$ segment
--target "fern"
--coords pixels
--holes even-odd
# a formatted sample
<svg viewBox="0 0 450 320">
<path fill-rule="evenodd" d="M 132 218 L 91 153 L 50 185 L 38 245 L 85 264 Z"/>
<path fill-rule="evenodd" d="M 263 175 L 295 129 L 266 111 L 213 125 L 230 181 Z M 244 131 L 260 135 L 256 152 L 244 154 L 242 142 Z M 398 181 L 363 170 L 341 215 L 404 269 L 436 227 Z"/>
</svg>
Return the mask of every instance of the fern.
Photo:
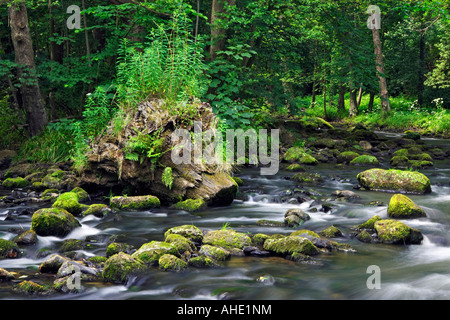
<svg viewBox="0 0 450 320">
<path fill-rule="evenodd" d="M 172 168 L 170 167 L 166 167 L 164 170 L 162 177 L 162 181 L 165 186 L 171 190 L 172 189 L 173 179 L 172 172 Z"/>
</svg>

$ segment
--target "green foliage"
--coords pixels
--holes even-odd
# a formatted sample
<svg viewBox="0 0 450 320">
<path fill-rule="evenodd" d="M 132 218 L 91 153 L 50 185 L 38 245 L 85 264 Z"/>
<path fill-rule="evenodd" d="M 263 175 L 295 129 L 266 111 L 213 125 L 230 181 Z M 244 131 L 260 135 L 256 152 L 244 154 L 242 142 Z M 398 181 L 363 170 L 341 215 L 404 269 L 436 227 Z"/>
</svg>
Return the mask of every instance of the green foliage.
<svg viewBox="0 0 450 320">
<path fill-rule="evenodd" d="M 172 188 L 173 183 L 172 168 L 170 167 L 166 167 L 163 172 L 162 177 L 162 181 L 165 186 L 171 190 Z"/>
<path fill-rule="evenodd" d="M 141 165 L 145 159 L 149 159 L 151 163 L 152 169 L 154 169 L 159 159 L 162 154 L 162 150 L 164 138 L 160 138 L 161 130 L 157 130 L 154 134 L 143 134 L 142 132 L 136 131 L 136 136 L 131 137 L 126 148 L 126 154 L 125 159 L 133 161 L 138 161 Z"/>
</svg>

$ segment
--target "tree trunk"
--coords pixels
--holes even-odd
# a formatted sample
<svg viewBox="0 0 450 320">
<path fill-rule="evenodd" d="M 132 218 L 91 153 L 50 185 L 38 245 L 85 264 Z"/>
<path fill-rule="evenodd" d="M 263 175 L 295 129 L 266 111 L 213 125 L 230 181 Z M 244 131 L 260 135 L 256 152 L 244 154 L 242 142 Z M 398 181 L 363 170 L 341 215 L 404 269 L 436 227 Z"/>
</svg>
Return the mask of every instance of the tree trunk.
<svg viewBox="0 0 450 320">
<path fill-rule="evenodd" d="M 341 83 L 339 87 L 339 91 L 338 106 L 337 105 L 338 112 L 344 111 L 345 109 L 345 88 L 343 84 Z"/>
<path fill-rule="evenodd" d="M 369 100 L 368 109 L 369 112 L 372 112 L 373 110 L 374 101 L 375 93 L 371 92 L 370 91 L 370 96 Z"/>
<path fill-rule="evenodd" d="M 360 86 L 357 100 L 357 105 L 358 109 L 361 103 L 363 92 L 363 88 L 361 87 Z"/>
<path fill-rule="evenodd" d="M 388 92 L 386 79 L 384 71 L 383 56 L 380 35 L 378 29 L 374 28 L 372 30 L 373 36 L 374 48 L 376 59 L 376 65 L 377 75 L 379 79 L 381 105 L 383 113 L 387 113 L 391 111 L 391 109 Z"/>
<path fill-rule="evenodd" d="M 15 59 L 18 66 L 18 77 L 25 80 L 20 88 L 20 94 L 22 98 L 23 107 L 25 111 L 28 125 L 28 132 L 32 137 L 40 133 L 48 123 L 47 114 L 42 99 L 35 68 L 34 54 L 29 26 L 27 10 L 24 1 L 17 4 L 13 3 L 9 9 L 10 24 L 11 30 L 11 36 L 15 52 Z"/>
<path fill-rule="evenodd" d="M 226 30 L 217 20 L 226 18 L 222 15 L 226 12 L 225 3 L 228 3 L 229 6 L 233 6 L 236 4 L 236 0 L 213 0 L 212 3 L 211 21 L 210 19 L 211 27 L 211 36 L 210 57 L 211 61 L 215 60 L 217 56 L 217 52 L 225 50 L 226 34 Z"/>
<path fill-rule="evenodd" d="M 358 110 L 357 101 L 356 96 L 357 98 L 357 89 L 350 89 L 350 98 L 349 115 L 350 117 L 354 117 L 358 115 Z"/>
</svg>

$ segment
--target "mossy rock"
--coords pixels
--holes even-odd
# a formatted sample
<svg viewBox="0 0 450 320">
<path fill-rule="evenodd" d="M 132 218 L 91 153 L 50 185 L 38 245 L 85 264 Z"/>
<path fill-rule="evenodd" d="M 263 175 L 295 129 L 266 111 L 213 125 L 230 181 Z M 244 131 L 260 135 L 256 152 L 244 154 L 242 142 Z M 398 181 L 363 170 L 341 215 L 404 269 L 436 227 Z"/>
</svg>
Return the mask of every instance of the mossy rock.
<svg viewBox="0 0 450 320">
<path fill-rule="evenodd" d="M 351 161 L 350 162 L 351 165 L 378 165 L 379 163 L 378 159 L 374 156 L 368 155 L 361 155 L 355 158 Z"/>
<path fill-rule="evenodd" d="M 243 247 L 250 246 L 252 242 L 250 237 L 246 234 L 235 231 L 231 229 L 226 229 L 224 230 L 220 230 L 210 231 L 204 236 L 203 240 L 203 244 L 209 244 L 214 246 L 218 246 L 229 249 L 234 248 L 242 249 Z"/>
<path fill-rule="evenodd" d="M 419 133 L 416 132 L 411 130 L 408 130 L 403 133 L 405 133 L 404 138 L 409 139 L 416 140 L 420 140 L 421 137 Z"/>
<path fill-rule="evenodd" d="M 413 202 L 410 198 L 402 194 L 396 194 L 391 197 L 387 211 L 390 218 L 405 219 L 426 217 L 424 210 Z"/>
<path fill-rule="evenodd" d="M 16 188 L 22 188 L 26 187 L 30 185 L 30 182 L 27 180 L 21 177 L 17 177 L 15 178 L 8 178 L 3 181 L 2 186 L 5 188 L 11 189 Z"/>
<path fill-rule="evenodd" d="M 315 166 L 316 165 L 320 162 L 319 161 L 311 155 L 305 153 L 298 161 L 300 164 L 309 165 Z"/>
<path fill-rule="evenodd" d="M 366 230 L 363 230 L 357 234 L 356 237 L 359 241 L 366 243 L 372 243 L 374 241 L 370 233 Z"/>
<path fill-rule="evenodd" d="M 18 244 L 19 245 L 26 245 L 24 246 L 32 245 L 36 244 L 38 240 L 36 232 L 32 230 L 28 230 L 21 233 L 16 237 L 14 238 L 14 242 Z"/>
<path fill-rule="evenodd" d="M 391 158 L 390 163 L 393 167 L 400 168 L 405 168 L 409 166 L 410 162 L 409 163 L 409 158 L 405 156 L 395 156 Z"/>
<path fill-rule="evenodd" d="M 429 168 L 434 166 L 434 163 L 430 161 L 414 160 L 410 160 L 409 163 L 410 167 L 414 169 L 418 169 Z"/>
<path fill-rule="evenodd" d="M 142 196 L 134 196 L 130 197 L 126 196 L 118 196 L 111 198 L 110 203 L 110 207 L 114 209 L 123 210 L 127 210 L 131 211 L 136 210 L 146 210 L 160 207 L 160 201 L 157 197 L 150 195 L 146 195 Z"/>
<path fill-rule="evenodd" d="M 164 235 L 166 239 L 170 234 L 176 234 L 184 237 L 191 240 L 195 243 L 201 243 L 203 239 L 203 232 L 197 227 L 193 225 L 181 225 L 183 226 L 178 226 L 171 228 L 166 231 Z"/>
<path fill-rule="evenodd" d="M 124 284 L 133 276 L 140 273 L 145 270 L 145 266 L 143 262 L 123 252 L 120 252 L 110 257 L 106 261 L 102 272 L 102 276 L 105 281 L 116 283 Z"/>
<path fill-rule="evenodd" d="M 0 259 L 7 258 L 8 258 L 12 259 L 21 257 L 22 253 L 17 244 L 13 241 L 2 239 L 0 239 Z"/>
<path fill-rule="evenodd" d="M 206 256 L 214 260 L 219 261 L 223 261 L 228 260 L 231 256 L 230 252 L 227 250 L 223 248 L 215 246 L 209 245 L 203 245 L 200 249 L 199 254 L 202 255 Z"/>
<path fill-rule="evenodd" d="M 296 227 L 300 226 L 306 221 L 310 220 L 310 216 L 306 213 L 300 209 L 288 209 L 285 214 L 284 223 L 289 227 Z"/>
<path fill-rule="evenodd" d="M 425 194 L 431 192 L 431 184 L 429 179 L 422 173 L 411 171 L 393 170 L 372 169 L 359 173 L 357 177 L 359 184 L 364 188 L 375 191 L 394 192 L 417 194 Z"/>
<path fill-rule="evenodd" d="M 178 210 L 183 210 L 189 212 L 197 212 L 203 210 L 207 207 L 206 202 L 202 199 L 188 199 L 184 201 L 181 201 L 173 205 L 174 208 Z"/>
<path fill-rule="evenodd" d="M 288 171 L 297 172 L 305 172 L 306 170 L 302 165 L 295 163 L 293 164 L 291 164 L 286 167 L 287 172 Z"/>
<path fill-rule="evenodd" d="M 389 219 L 386 219 L 375 222 L 374 226 L 377 233 L 378 239 L 381 243 L 390 244 L 419 244 L 423 241 L 423 236 L 421 232 L 408 226 L 401 221 Z"/>
<path fill-rule="evenodd" d="M 337 162 L 340 163 L 348 163 L 352 161 L 354 159 L 360 156 L 358 153 L 351 151 L 346 151 L 341 153 L 340 153 L 337 158 Z"/>
<path fill-rule="evenodd" d="M 291 180 L 298 182 L 302 184 L 319 184 L 323 182 L 323 179 L 321 175 L 316 173 L 304 172 L 299 172 L 292 176 Z"/>
<path fill-rule="evenodd" d="M 18 294 L 27 295 L 46 295 L 51 293 L 51 287 L 49 286 L 45 286 L 32 281 L 26 280 L 25 280 L 13 286 L 13 291 Z"/>
<path fill-rule="evenodd" d="M 157 265 L 160 257 L 165 254 L 170 254 L 174 255 L 178 254 L 177 248 L 172 244 L 166 242 L 158 241 L 151 241 L 151 242 L 143 244 L 137 251 L 132 254 L 132 257 L 140 260 L 145 263 L 149 265 Z"/>
<path fill-rule="evenodd" d="M 78 197 L 78 201 L 83 202 L 89 200 L 89 196 L 88 192 L 81 188 L 81 187 L 77 187 L 73 189 L 70 191 L 76 193 Z"/>
<path fill-rule="evenodd" d="M 241 178 L 237 177 L 231 177 L 236 183 L 239 187 L 240 186 L 244 184 L 243 180 Z"/>
<path fill-rule="evenodd" d="M 35 212 L 32 217 L 31 228 L 33 230 L 40 236 L 52 236 L 63 237 L 65 236 L 74 229 L 81 226 L 79 222 L 72 214 L 65 210 L 61 208 L 44 208 Z"/>
<path fill-rule="evenodd" d="M 342 232 L 338 228 L 334 226 L 331 226 L 321 231 L 320 230 L 319 235 L 327 238 L 332 238 L 341 237 L 343 236 Z"/>
<path fill-rule="evenodd" d="M 409 156 L 409 158 L 413 160 L 428 161 L 432 162 L 433 160 L 431 156 L 427 153 L 422 153 L 418 154 L 414 154 Z"/>
<path fill-rule="evenodd" d="M 83 213 L 84 216 L 93 215 L 99 218 L 102 218 L 112 212 L 111 208 L 104 204 L 93 204 L 89 206 Z"/>
<path fill-rule="evenodd" d="M 39 267 L 39 272 L 44 273 L 56 274 L 61 266 L 67 261 L 69 261 L 69 258 L 57 254 L 53 254 L 52 256 L 41 263 Z"/>
<path fill-rule="evenodd" d="M 408 157 L 409 155 L 408 149 L 403 149 L 405 148 L 401 149 L 400 149 L 394 152 L 392 156 L 394 157 L 399 156 Z"/>
<path fill-rule="evenodd" d="M 45 189 L 62 189 L 65 183 L 64 183 L 63 179 L 52 175 L 53 174 L 48 174 L 41 179 L 42 187 Z"/>
<path fill-rule="evenodd" d="M 86 241 L 78 239 L 65 239 L 62 243 L 58 251 L 60 252 L 58 253 L 71 252 L 69 251 L 81 250 L 85 249 L 87 246 L 87 245 Z"/>
<path fill-rule="evenodd" d="M 188 254 L 188 255 L 193 253 L 196 249 L 196 247 L 194 243 L 190 240 L 180 235 L 176 234 L 170 234 L 165 238 L 165 242 L 169 243 L 176 247 L 177 251 L 178 251 L 179 255 Z"/>
<path fill-rule="evenodd" d="M 11 281 L 15 279 L 15 277 L 14 273 L 10 272 L 5 269 L 0 267 L 0 282 L 6 282 Z"/>
<path fill-rule="evenodd" d="M 304 254 L 309 256 L 313 256 L 319 254 L 320 250 L 308 239 L 304 237 L 298 236 L 289 236 L 278 239 L 267 239 L 264 243 L 263 249 L 277 254 L 286 255 L 291 255 L 295 253 L 299 253 Z"/>
<path fill-rule="evenodd" d="M 45 189 L 41 195 L 41 198 L 44 200 L 53 200 L 59 197 L 60 193 L 58 189 Z"/>
<path fill-rule="evenodd" d="M 217 267 L 218 265 L 215 260 L 211 258 L 204 255 L 199 255 L 201 256 L 191 257 L 187 262 L 190 267 L 201 268 L 206 268 Z"/>
<path fill-rule="evenodd" d="M 135 247 L 126 243 L 114 242 L 108 245 L 106 252 L 106 257 L 108 258 L 120 252 L 125 252 L 123 253 L 131 254 L 134 248 Z"/>
<path fill-rule="evenodd" d="M 305 229 L 303 229 L 301 230 L 295 231 L 290 234 L 290 236 L 298 236 L 307 238 L 311 240 L 313 238 L 320 238 L 320 236 L 316 233 L 313 231 Z"/>
<path fill-rule="evenodd" d="M 263 245 L 265 241 L 266 240 L 270 238 L 270 236 L 266 234 L 260 233 L 258 233 L 252 236 L 252 243 L 257 246 L 263 246 Z"/>
<path fill-rule="evenodd" d="M 316 165 L 320 162 L 312 156 L 306 153 L 303 148 L 299 147 L 292 147 L 287 150 L 283 157 L 284 160 L 290 162 L 294 162 L 307 165 Z"/>
<path fill-rule="evenodd" d="M 256 222 L 256 223 L 258 226 L 271 227 L 284 227 L 286 226 L 285 222 L 275 221 L 273 220 L 261 219 Z"/>
<path fill-rule="evenodd" d="M 79 199 L 77 193 L 73 192 L 65 192 L 60 195 L 53 204 L 52 207 L 55 208 L 60 208 L 64 209 L 70 213 L 74 215 L 79 215 L 82 211 L 82 207 L 78 199 Z"/>
<path fill-rule="evenodd" d="M 382 220 L 380 216 L 376 215 L 374 216 L 363 223 L 353 227 L 354 230 L 373 230 L 375 229 L 374 224 L 375 226 L 375 222 Z"/>
<path fill-rule="evenodd" d="M 182 271 L 187 268 L 187 263 L 181 259 L 173 255 L 169 254 L 165 254 L 160 257 L 158 262 L 159 266 L 160 269 L 166 271 L 171 271 L 178 272 Z"/>
</svg>

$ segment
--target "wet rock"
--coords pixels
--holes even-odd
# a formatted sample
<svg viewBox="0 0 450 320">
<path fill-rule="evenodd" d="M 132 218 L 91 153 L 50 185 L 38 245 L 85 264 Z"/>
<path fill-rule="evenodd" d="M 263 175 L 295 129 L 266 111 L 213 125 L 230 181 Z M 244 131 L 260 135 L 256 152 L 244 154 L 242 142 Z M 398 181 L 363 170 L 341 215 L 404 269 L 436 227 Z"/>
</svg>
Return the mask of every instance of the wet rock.
<svg viewBox="0 0 450 320">
<path fill-rule="evenodd" d="M 403 219 L 417 218 L 426 217 L 424 210 L 413 202 L 410 198 L 402 194 L 394 194 L 391 198 L 389 203 L 387 213 L 388 211 L 388 216 L 392 218 Z"/>
<path fill-rule="evenodd" d="M 15 278 L 14 274 L 10 272 L 5 269 L 0 267 L 0 282 L 7 282 L 15 279 Z"/>
<path fill-rule="evenodd" d="M 204 200 L 200 199 L 186 199 L 188 200 L 178 202 L 173 205 L 173 208 L 180 210 L 183 210 L 189 212 L 197 212 L 205 209 L 206 207 L 206 203 Z"/>
<path fill-rule="evenodd" d="M 338 228 L 334 226 L 331 226 L 321 231 L 320 230 L 319 235 L 327 238 L 331 238 L 342 237 L 343 235 L 343 233 Z"/>
<path fill-rule="evenodd" d="M 251 241 L 250 237 L 246 234 L 235 231 L 231 229 L 225 229 L 227 230 L 222 230 L 208 231 L 206 235 L 204 236 L 203 241 L 204 244 L 209 244 L 215 246 L 219 246 L 225 248 L 236 248 L 241 249 L 246 246 L 251 246 Z"/>
<path fill-rule="evenodd" d="M 4 170 L 8 168 L 10 166 L 12 159 L 16 154 L 16 152 L 12 150 L 1 150 L 0 153 L 0 170 Z"/>
<path fill-rule="evenodd" d="M 81 226 L 78 220 L 71 214 L 65 210 L 60 208 L 44 208 L 35 212 L 32 217 L 31 228 L 33 230 L 40 236 L 52 236 L 63 237 L 65 236 L 74 229 Z"/>
<path fill-rule="evenodd" d="M 349 163 L 354 159 L 360 156 L 358 153 L 351 151 L 345 151 L 341 153 L 340 153 L 337 158 L 338 163 Z"/>
<path fill-rule="evenodd" d="M 102 272 L 102 276 L 105 281 L 110 281 L 110 282 L 123 284 L 127 283 L 130 278 L 140 273 L 145 270 L 145 266 L 143 262 L 138 259 L 131 256 L 122 252 L 117 253 L 106 260 L 105 265 Z"/>
<path fill-rule="evenodd" d="M 423 237 L 422 233 L 418 230 L 410 227 L 403 223 L 404 222 L 388 219 L 375 222 L 374 226 L 377 233 L 378 240 L 382 243 L 391 244 L 421 244 Z"/>
<path fill-rule="evenodd" d="M 110 203 L 110 207 L 114 209 L 123 210 L 148 210 L 154 208 L 160 208 L 160 202 L 158 198 L 154 196 L 150 195 L 146 195 L 144 196 L 134 196 L 130 197 L 126 196 L 118 196 L 111 198 Z"/>
<path fill-rule="evenodd" d="M 350 165 L 378 165 L 379 163 L 378 159 L 374 156 L 368 155 L 361 155 L 357 157 L 350 161 Z"/>
<path fill-rule="evenodd" d="M 125 252 L 123 253 L 131 254 L 135 251 L 134 246 L 124 243 L 117 242 L 113 242 L 108 245 L 106 252 L 106 257 L 108 258 L 120 252 Z"/>
<path fill-rule="evenodd" d="M 108 206 L 105 204 L 92 204 L 83 212 L 83 216 L 93 215 L 99 218 L 103 218 L 104 217 L 112 212 L 112 209 Z"/>
<path fill-rule="evenodd" d="M 82 211 L 83 210 L 82 206 L 79 202 L 79 199 L 77 193 L 73 192 L 65 192 L 60 195 L 53 204 L 52 207 L 55 208 L 60 208 L 65 210 L 74 215 L 79 215 Z"/>
<path fill-rule="evenodd" d="M 291 180 L 303 184 L 313 184 L 311 185 L 319 184 L 323 182 L 323 179 L 321 175 L 316 173 L 303 172 L 299 172 L 292 176 Z"/>
<path fill-rule="evenodd" d="M 28 230 L 28 231 L 23 232 L 16 237 L 14 238 L 14 242 L 18 244 L 19 245 L 23 245 L 27 246 L 36 244 L 38 240 L 36 232 L 32 230 Z"/>
<path fill-rule="evenodd" d="M 132 257 L 141 261 L 149 265 L 157 265 L 160 257 L 165 254 L 171 254 L 175 255 L 178 254 L 177 248 L 172 244 L 166 242 L 158 241 L 151 241 L 151 242 L 143 244 L 137 251 L 132 254 Z"/>
<path fill-rule="evenodd" d="M 165 242 L 170 243 L 174 246 L 175 246 L 180 256 L 183 255 L 190 256 L 196 249 L 196 247 L 194 243 L 189 239 L 177 234 L 170 234 L 165 238 Z"/>
<path fill-rule="evenodd" d="M 357 199 L 361 197 L 360 196 L 354 192 L 350 190 L 335 190 L 331 195 L 340 199 L 349 200 Z"/>
<path fill-rule="evenodd" d="M 285 217 L 284 222 L 288 227 L 296 227 L 300 226 L 306 221 L 310 220 L 310 216 L 306 213 L 299 209 L 290 209 L 285 213 Z"/>
<path fill-rule="evenodd" d="M 244 247 L 243 250 L 244 254 L 248 256 L 266 257 L 270 255 L 270 253 L 269 251 L 261 250 L 257 247 L 251 246 L 247 247 Z"/>
<path fill-rule="evenodd" d="M 0 259 L 5 258 L 12 259 L 21 257 L 22 254 L 21 251 L 15 242 L 9 240 L 1 239 L 0 240 Z"/>
<path fill-rule="evenodd" d="M 175 234 L 180 235 L 186 238 L 191 240 L 195 243 L 201 243 L 203 239 L 203 232 L 197 227 L 193 225 L 181 225 L 183 226 L 179 226 L 171 228 L 165 232 L 164 236 L 165 236 L 166 239 L 170 234 Z"/>
<path fill-rule="evenodd" d="M 298 236 L 289 236 L 279 239 L 267 239 L 264 243 L 263 249 L 277 254 L 286 255 L 291 255 L 296 252 L 299 253 L 312 256 L 320 253 L 319 249 L 309 240 L 306 238 Z"/>
<path fill-rule="evenodd" d="M 201 256 L 192 256 L 188 261 L 188 266 L 198 268 L 206 268 L 217 267 L 219 266 L 214 259 L 204 255 L 199 255 Z"/>
<path fill-rule="evenodd" d="M 166 271 L 171 271 L 178 272 L 182 271 L 187 268 L 187 263 L 181 259 L 173 255 L 169 254 L 165 254 L 160 257 L 158 262 L 159 266 L 160 269 Z"/>
<path fill-rule="evenodd" d="M 395 191 L 402 193 L 423 194 L 431 192 L 431 184 L 429 179 L 423 174 L 418 172 L 395 170 L 371 169 L 360 173 L 357 176 L 358 181 L 361 186 L 369 190 L 390 192 Z"/>
<path fill-rule="evenodd" d="M 27 295 L 47 295 L 52 293 L 52 291 L 50 287 L 41 285 L 35 282 L 26 280 L 21 282 L 14 286 L 13 287 L 13 291 L 18 294 Z"/>
<path fill-rule="evenodd" d="M 57 273 L 59 269 L 64 263 L 65 262 L 70 260 L 69 258 L 61 256 L 62 255 L 53 254 L 52 256 L 41 263 L 39 267 L 39 271 L 42 273 L 46 273 L 55 274 Z"/>
<path fill-rule="evenodd" d="M 16 188 L 22 188 L 26 187 L 30 185 L 30 182 L 21 177 L 17 177 L 15 178 L 9 178 L 5 179 L 2 183 L 2 186 L 5 188 L 11 189 Z"/>
<path fill-rule="evenodd" d="M 204 244 L 200 249 L 199 254 L 202 255 L 212 258 L 214 260 L 219 261 L 223 261 L 228 260 L 231 256 L 230 252 L 227 250 L 223 248 L 216 246 Z"/>
</svg>

